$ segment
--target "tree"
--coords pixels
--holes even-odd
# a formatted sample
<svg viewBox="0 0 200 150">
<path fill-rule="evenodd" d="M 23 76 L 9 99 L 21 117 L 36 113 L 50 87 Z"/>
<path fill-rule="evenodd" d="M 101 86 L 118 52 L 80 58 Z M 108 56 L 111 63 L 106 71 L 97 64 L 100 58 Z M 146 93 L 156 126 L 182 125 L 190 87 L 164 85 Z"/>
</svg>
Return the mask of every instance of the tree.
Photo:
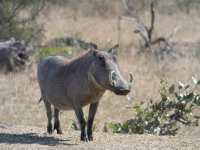
<svg viewBox="0 0 200 150">
<path fill-rule="evenodd" d="M 42 37 L 42 26 L 37 23 L 36 18 L 39 14 L 44 6 L 45 2 L 45 0 L 36 0 L 32 1 L 28 0 L 0 0 L 0 40 L 7 40 L 13 37 L 19 40 L 24 40 L 27 42 L 31 42 L 36 43 L 40 41 L 40 37 Z"/>
</svg>

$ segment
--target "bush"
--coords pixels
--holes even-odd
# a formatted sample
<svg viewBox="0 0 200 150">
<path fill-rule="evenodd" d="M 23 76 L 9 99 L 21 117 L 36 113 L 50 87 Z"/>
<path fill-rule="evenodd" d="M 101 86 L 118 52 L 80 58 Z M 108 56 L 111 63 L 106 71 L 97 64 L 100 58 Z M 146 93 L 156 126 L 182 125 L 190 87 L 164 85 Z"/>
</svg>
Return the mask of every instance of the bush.
<svg viewBox="0 0 200 150">
<path fill-rule="evenodd" d="M 197 86 L 200 82 L 193 78 L 194 86 L 186 85 L 180 82 L 177 86 L 173 84 L 169 86 L 167 82 L 163 80 L 161 82 L 161 88 L 160 92 L 161 100 L 157 102 L 150 101 L 149 103 L 140 105 L 134 106 L 134 110 L 137 112 L 135 118 L 128 120 L 123 123 L 106 123 L 105 126 L 106 131 L 111 129 L 113 133 L 128 133 L 145 134 L 143 133 L 162 135 L 175 135 L 180 127 L 179 124 L 190 125 L 198 125 L 199 116 L 193 115 L 193 109 L 198 106 L 200 106 L 200 93 L 197 93 Z"/>
<path fill-rule="evenodd" d="M 77 37 L 58 37 L 60 38 L 56 38 L 51 40 L 46 44 L 49 46 L 56 46 L 56 47 L 58 46 L 67 47 L 65 46 L 69 47 L 73 47 L 77 49 L 81 50 L 85 49 L 83 50 L 93 49 L 97 49 L 97 45 L 96 44 L 91 42 L 87 42 Z"/>
<path fill-rule="evenodd" d="M 37 51 L 36 56 L 37 59 L 41 59 L 45 57 L 50 56 L 60 55 L 67 56 L 72 55 L 73 51 L 73 49 L 69 47 L 45 47 L 41 48 Z"/>
<path fill-rule="evenodd" d="M 46 43 L 46 47 L 43 47 L 39 49 L 36 55 L 36 58 L 39 59 L 49 56 L 58 55 L 63 55 L 69 57 L 71 57 L 77 54 L 78 53 L 82 52 L 83 50 L 96 49 L 97 49 L 97 45 L 91 42 L 85 42 L 85 41 L 75 37 L 59 37 L 61 38 L 57 38 L 53 39 Z"/>
</svg>

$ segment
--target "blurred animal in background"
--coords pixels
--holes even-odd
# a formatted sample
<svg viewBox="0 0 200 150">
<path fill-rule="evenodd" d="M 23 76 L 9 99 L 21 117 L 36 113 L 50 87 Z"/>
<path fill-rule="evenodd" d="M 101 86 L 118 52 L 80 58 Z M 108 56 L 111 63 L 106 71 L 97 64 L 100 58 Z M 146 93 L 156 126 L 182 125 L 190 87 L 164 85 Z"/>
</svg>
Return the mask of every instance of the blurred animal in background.
<svg viewBox="0 0 200 150">
<path fill-rule="evenodd" d="M 0 70 L 2 70 L 4 72 L 14 72 L 24 70 L 30 62 L 30 59 L 31 51 L 33 51 L 33 49 L 31 46 L 27 46 L 24 41 L 18 41 L 13 38 L 9 39 L 11 40 L 5 41 L 0 42 Z"/>
</svg>

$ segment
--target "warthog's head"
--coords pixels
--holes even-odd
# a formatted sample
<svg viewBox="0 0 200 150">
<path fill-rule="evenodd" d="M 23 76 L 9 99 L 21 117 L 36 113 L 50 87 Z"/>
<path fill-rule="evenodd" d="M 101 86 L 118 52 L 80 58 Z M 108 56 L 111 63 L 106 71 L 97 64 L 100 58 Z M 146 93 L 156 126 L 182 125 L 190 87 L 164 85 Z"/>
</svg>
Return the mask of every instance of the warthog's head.
<svg viewBox="0 0 200 150">
<path fill-rule="evenodd" d="M 107 50 L 92 50 L 91 52 L 93 56 L 92 57 L 94 58 L 90 68 L 90 77 L 96 85 L 97 86 L 102 89 L 107 89 L 113 92 L 118 95 L 127 95 L 130 91 L 131 87 L 131 83 L 133 79 L 132 75 L 130 73 L 130 79 L 129 81 L 125 80 L 120 71 L 117 62 L 117 53 L 118 45 L 115 46 Z"/>
</svg>

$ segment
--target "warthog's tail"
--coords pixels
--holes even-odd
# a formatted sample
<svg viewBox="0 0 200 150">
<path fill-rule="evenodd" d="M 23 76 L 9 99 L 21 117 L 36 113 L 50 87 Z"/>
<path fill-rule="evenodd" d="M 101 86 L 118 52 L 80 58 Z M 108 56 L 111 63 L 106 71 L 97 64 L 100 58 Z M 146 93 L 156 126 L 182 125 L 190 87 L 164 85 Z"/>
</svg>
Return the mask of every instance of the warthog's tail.
<svg viewBox="0 0 200 150">
<path fill-rule="evenodd" d="M 38 102 L 39 103 L 43 100 L 43 96 L 42 98 L 41 96 Z"/>
</svg>

